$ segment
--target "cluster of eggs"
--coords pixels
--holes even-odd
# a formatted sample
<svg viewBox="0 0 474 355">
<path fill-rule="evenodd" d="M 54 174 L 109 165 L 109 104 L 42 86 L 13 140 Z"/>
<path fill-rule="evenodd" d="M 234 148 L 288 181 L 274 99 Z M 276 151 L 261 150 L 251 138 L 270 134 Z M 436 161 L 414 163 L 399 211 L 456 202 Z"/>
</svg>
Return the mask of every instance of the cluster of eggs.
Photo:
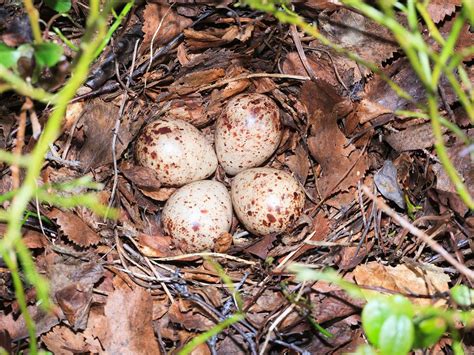
<svg viewBox="0 0 474 355">
<path fill-rule="evenodd" d="M 137 140 L 135 151 L 137 163 L 155 170 L 163 186 L 180 187 L 167 201 L 163 209 L 161 219 L 164 231 L 172 237 L 181 250 L 188 252 L 212 250 L 217 239 L 231 229 L 233 212 L 248 231 L 257 236 L 286 231 L 290 225 L 298 219 L 303 209 L 305 197 L 304 192 L 298 182 L 287 172 L 271 168 L 259 167 L 269 159 L 277 149 L 281 139 L 281 125 L 278 107 L 273 100 L 263 94 L 241 94 L 230 100 L 223 110 L 216 123 L 214 141 L 215 149 L 198 128 L 183 120 L 166 118 L 155 121 L 147 125 Z M 225 186 L 216 180 L 204 180 L 211 176 L 217 168 L 219 163 L 227 174 L 233 176 L 230 194 Z"/>
</svg>

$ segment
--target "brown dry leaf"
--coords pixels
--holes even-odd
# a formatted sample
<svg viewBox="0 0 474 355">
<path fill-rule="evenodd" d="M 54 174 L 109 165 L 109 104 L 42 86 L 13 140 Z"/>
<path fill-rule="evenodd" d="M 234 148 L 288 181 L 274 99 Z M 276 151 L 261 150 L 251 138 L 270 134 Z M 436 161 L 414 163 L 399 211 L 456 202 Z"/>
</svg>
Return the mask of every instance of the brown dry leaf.
<svg viewBox="0 0 474 355">
<path fill-rule="evenodd" d="M 48 212 L 48 217 L 56 220 L 56 222 L 67 238 L 69 240 L 78 245 L 82 247 L 87 247 L 98 244 L 100 242 L 100 238 L 98 234 L 93 230 L 80 218 L 71 212 L 64 212 L 58 209 L 53 209 L 49 214 Z"/>
<path fill-rule="evenodd" d="M 112 162 L 112 152 L 111 148 L 115 119 L 118 114 L 118 107 L 110 103 L 106 103 L 100 100 L 96 100 L 88 103 L 84 110 L 83 116 L 85 140 L 79 153 L 79 158 L 84 172 Z M 116 149 L 118 157 L 129 143 L 125 136 L 129 135 L 122 130 L 119 133 L 120 139 L 118 139 Z"/>
<path fill-rule="evenodd" d="M 254 28 L 253 24 L 249 24 L 240 27 L 238 26 L 230 26 L 226 28 L 209 28 L 205 30 L 198 31 L 190 28 L 183 31 L 185 36 L 185 42 L 190 49 L 194 50 L 208 48 L 219 47 L 235 40 L 243 42 L 247 41 L 252 35 Z"/>
<path fill-rule="evenodd" d="M 463 144 L 458 142 L 451 147 L 447 148 L 449 158 L 456 169 L 461 176 L 471 196 L 474 196 L 474 165 L 469 154 L 462 151 L 467 147 Z M 437 177 L 436 188 L 439 194 L 445 195 L 451 208 L 456 211 L 459 215 L 464 216 L 469 210 L 467 206 L 461 201 L 456 191 L 456 188 L 440 163 L 435 163 L 433 169 Z M 474 135 L 474 130 L 469 130 L 467 135 L 471 137 Z"/>
<path fill-rule="evenodd" d="M 195 330 L 204 331 L 208 330 L 214 326 L 215 326 L 215 323 L 206 317 L 198 313 L 194 313 L 194 309 L 186 309 L 183 304 L 184 301 L 178 300 L 171 304 L 168 314 L 171 322 L 176 323 L 188 330 L 191 331 Z"/>
<path fill-rule="evenodd" d="M 429 296 L 439 292 L 445 292 L 449 291 L 449 287 L 450 277 L 444 273 L 443 269 L 432 265 L 427 265 L 423 268 L 416 266 L 408 266 L 404 264 L 400 264 L 395 267 L 387 266 L 374 262 L 370 262 L 367 264 L 357 266 L 353 272 L 354 277 L 358 284 L 365 286 L 382 287 L 397 292 Z M 421 305 L 429 305 L 433 303 L 430 299 L 414 297 L 410 299 L 415 303 Z M 435 305 L 440 306 L 444 304 L 445 300 L 438 300 Z M 367 291 L 363 290 L 369 294 L 375 291 Z"/>
<path fill-rule="evenodd" d="M 140 233 L 137 237 L 137 245 L 143 255 L 149 257 L 167 257 L 172 256 L 176 253 L 171 252 L 171 246 L 172 242 L 170 237 L 161 235 L 151 235 Z"/>
<path fill-rule="evenodd" d="M 102 265 L 96 261 L 84 262 L 78 259 L 74 259 L 64 258 L 56 254 L 52 253 L 46 256 L 46 269 L 47 275 L 50 281 L 51 292 L 56 302 L 61 308 L 74 330 L 85 329 L 88 315 L 92 299 L 92 291 L 94 284 L 98 282 L 102 277 L 104 272 Z"/>
<path fill-rule="evenodd" d="M 355 52 L 365 59 L 371 61 L 381 62 L 386 59 L 391 57 L 394 52 L 398 50 L 398 46 L 392 36 L 389 30 L 384 27 L 379 25 L 362 15 L 348 9 L 338 9 L 327 18 L 321 17 L 321 28 L 332 42 L 340 45 L 345 48 Z"/>
<path fill-rule="evenodd" d="M 133 165 L 129 163 L 121 164 L 120 169 L 124 176 L 142 190 L 153 191 L 159 190 L 161 183 L 158 178 L 155 170 L 150 168 L 141 166 Z"/>
<path fill-rule="evenodd" d="M 215 252 L 220 253 L 226 253 L 229 249 L 233 241 L 233 239 L 232 234 L 231 234 L 227 232 L 222 232 L 218 237 L 215 242 L 214 249 Z"/>
<path fill-rule="evenodd" d="M 52 311 L 48 313 L 43 311 L 37 306 L 28 306 L 28 312 L 35 324 L 36 329 L 36 333 L 38 336 L 48 331 L 60 322 L 64 317 L 60 309 L 55 306 Z M 17 341 L 28 337 L 28 330 L 25 323 L 23 315 L 17 316 L 12 312 L 7 315 L 5 315 L 2 310 L 0 313 L 0 329 L 6 330 L 13 341 Z"/>
<path fill-rule="evenodd" d="M 185 17 L 177 14 L 176 11 L 166 4 L 147 3 L 143 15 L 144 20 L 142 30 L 144 32 L 143 45 L 147 49 L 150 45 L 153 37 L 158 28 L 159 29 L 154 38 L 154 46 L 158 47 L 167 43 L 183 31 L 187 27 L 191 25 L 192 21 Z"/>
<path fill-rule="evenodd" d="M 310 136 L 307 141 L 309 151 L 315 160 L 321 165 L 322 173 L 318 180 L 318 188 L 324 199 L 340 191 L 350 191 L 364 175 L 367 168 L 367 154 L 362 155 L 359 149 L 349 143 L 337 124 L 337 113 L 334 109 L 342 106 L 348 100 L 343 95 L 344 90 L 335 75 L 333 66 L 323 61 L 317 61 L 308 56 L 308 61 L 317 77 L 317 82 L 305 82 L 302 87 L 300 100 L 306 107 L 309 116 Z M 305 71 L 299 57 L 295 54 L 291 53 L 286 59 L 283 65 L 284 72 L 294 74 L 305 75 Z M 340 207 L 352 201 L 352 194 L 339 193 L 328 203 Z"/>
<path fill-rule="evenodd" d="M 161 188 L 157 191 L 152 191 L 140 190 L 143 194 L 144 195 L 154 200 L 159 201 L 166 201 L 176 190 L 176 188 L 168 187 L 164 187 L 162 188 Z"/>
<path fill-rule="evenodd" d="M 208 85 L 225 76 L 225 70 L 222 68 L 213 68 L 200 71 L 196 71 L 183 76 L 174 82 L 169 88 L 170 92 L 180 95 L 180 96 L 189 94 L 199 89 L 200 87 Z"/>
<path fill-rule="evenodd" d="M 270 250 L 273 246 L 273 242 L 277 239 L 275 234 L 269 234 L 265 236 L 256 241 L 256 242 L 245 248 L 245 252 L 249 253 L 258 257 L 264 261 L 267 257 Z"/>
<path fill-rule="evenodd" d="M 90 352 L 90 346 L 86 343 L 84 337 L 81 333 L 75 333 L 68 327 L 64 325 L 60 325 L 55 327 L 49 332 L 41 337 L 41 339 L 49 350 L 54 354 L 71 355 L 79 353 Z"/>
<path fill-rule="evenodd" d="M 462 0 L 432 0 L 428 3 L 427 10 L 430 16 L 435 23 L 442 21 L 445 17 L 451 15 L 456 11 L 456 7 L 461 5 Z"/>
<path fill-rule="evenodd" d="M 305 0 L 304 2 L 304 6 L 307 7 L 318 10 L 333 10 L 338 8 L 342 6 L 341 2 L 337 0 Z"/>
<path fill-rule="evenodd" d="M 297 145 L 297 146 L 293 155 L 286 157 L 285 163 L 288 167 L 295 175 L 299 182 L 304 186 L 309 173 L 310 166 L 310 162 L 307 153 L 301 144 Z"/>
<path fill-rule="evenodd" d="M 107 333 L 101 340 L 106 352 L 110 354 L 161 354 L 160 348 L 155 338 L 152 321 L 153 307 L 151 295 L 145 289 L 140 287 L 131 290 L 124 287 L 115 289 L 113 293 L 109 294 L 104 310 L 107 321 Z"/>
<path fill-rule="evenodd" d="M 169 102 L 170 106 L 167 112 L 169 116 L 186 121 L 197 127 L 202 127 L 207 125 L 210 121 L 205 109 L 204 100 L 201 94 L 197 93 L 193 93 L 185 96 L 181 96 L 176 99 L 174 99 Z"/>
<path fill-rule="evenodd" d="M 104 339 L 106 335 L 107 329 L 107 319 L 103 313 L 103 306 L 93 306 L 90 310 L 88 319 L 87 328 L 83 332 L 84 337 L 85 341 L 90 347 L 90 351 L 93 353 L 103 353 L 103 349 L 99 339 Z"/>
<path fill-rule="evenodd" d="M 390 146 L 398 152 L 401 152 L 414 150 L 425 149 L 431 147 L 434 143 L 434 138 L 432 130 L 430 123 L 426 123 L 421 125 L 415 126 L 411 126 L 404 130 L 399 132 L 389 134 L 384 136 L 384 138 Z"/>
<path fill-rule="evenodd" d="M 69 132 L 74 124 L 75 124 L 82 115 L 84 108 L 85 103 L 83 101 L 79 101 L 68 105 L 66 109 L 65 117 L 63 121 L 63 124 L 62 129 L 67 132 Z"/>
</svg>

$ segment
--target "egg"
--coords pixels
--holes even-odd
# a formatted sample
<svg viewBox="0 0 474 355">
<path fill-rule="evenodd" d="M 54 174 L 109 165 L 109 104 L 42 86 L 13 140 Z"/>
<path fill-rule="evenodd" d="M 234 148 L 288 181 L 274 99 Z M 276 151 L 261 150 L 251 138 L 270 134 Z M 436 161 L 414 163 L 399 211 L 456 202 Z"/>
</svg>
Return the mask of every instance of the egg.
<svg viewBox="0 0 474 355">
<path fill-rule="evenodd" d="M 183 252 L 189 253 L 213 250 L 218 239 L 224 232 L 229 232 L 232 222 L 232 204 L 231 199 L 226 187 L 218 181 L 205 180 L 193 182 L 177 190 L 167 201 L 162 211 L 161 220 L 164 231 L 173 238 L 175 245 L 179 247 Z"/>
<path fill-rule="evenodd" d="M 215 136 L 215 146 L 218 159 L 225 172 L 230 175 L 234 175 L 246 169 L 259 166 L 272 156 L 279 144 L 281 139 L 281 125 L 278 107 L 273 100 L 266 96 L 261 94 L 242 94 L 235 97 L 229 101 L 223 110 L 216 123 Z"/>
<path fill-rule="evenodd" d="M 191 182 L 201 180 L 206 178 L 213 174 L 216 169 L 218 164 L 216 155 L 211 144 L 198 129 L 189 123 L 181 120 L 165 118 L 153 122 L 147 125 L 137 140 L 135 148 L 135 155 L 138 162 L 141 165 L 155 170 L 158 178 L 163 186 L 179 187 Z"/>
<path fill-rule="evenodd" d="M 292 224 L 297 221 L 303 211 L 305 199 L 305 194 L 302 188 L 296 179 L 287 172 L 271 168 L 254 168 L 242 172 L 235 176 L 231 184 L 231 196 L 234 210 L 238 218 L 247 230 L 252 233 L 260 236 L 272 233 L 281 233 L 287 231 Z"/>
</svg>

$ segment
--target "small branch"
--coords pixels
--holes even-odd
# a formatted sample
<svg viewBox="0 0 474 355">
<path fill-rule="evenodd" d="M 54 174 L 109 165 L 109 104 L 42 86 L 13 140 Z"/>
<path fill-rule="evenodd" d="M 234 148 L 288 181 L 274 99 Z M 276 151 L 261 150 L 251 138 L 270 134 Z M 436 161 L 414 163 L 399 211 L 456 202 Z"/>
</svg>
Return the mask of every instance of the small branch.
<svg viewBox="0 0 474 355">
<path fill-rule="evenodd" d="M 398 214 L 386 204 L 374 195 L 367 186 L 363 185 L 362 188 L 363 192 L 381 209 L 401 226 L 409 231 L 413 235 L 421 239 L 425 243 L 434 251 L 438 253 L 448 262 L 455 267 L 458 271 L 469 279 L 474 281 L 474 272 L 459 262 L 440 245 L 424 232 L 416 227 L 406 219 Z"/>
<path fill-rule="evenodd" d="M 35 44 L 39 44 L 43 42 L 39 23 L 39 17 L 38 10 L 34 7 L 33 0 L 24 0 L 23 2 L 30 21 L 30 23 L 33 34 Z"/>
<path fill-rule="evenodd" d="M 9 89 L 15 91 L 21 95 L 26 96 L 43 103 L 48 104 L 55 102 L 55 96 L 40 88 L 35 88 L 20 77 L 0 64 L 0 78 L 9 84 Z"/>
</svg>

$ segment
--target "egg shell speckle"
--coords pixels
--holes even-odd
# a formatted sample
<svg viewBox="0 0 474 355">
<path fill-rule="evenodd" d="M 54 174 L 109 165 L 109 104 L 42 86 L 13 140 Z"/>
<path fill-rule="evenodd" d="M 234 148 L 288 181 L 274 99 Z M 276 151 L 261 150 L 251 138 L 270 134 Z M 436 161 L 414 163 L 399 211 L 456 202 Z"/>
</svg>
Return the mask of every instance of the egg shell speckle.
<svg viewBox="0 0 474 355">
<path fill-rule="evenodd" d="M 231 186 L 231 197 L 235 213 L 246 229 L 253 234 L 262 236 L 272 233 L 280 233 L 286 231 L 293 223 L 297 221 L 303 211 L 305 199 L 305 193 L 295 178 L 294 178 L 287 172 L 271 168 L 253 168 L 240 173 L 234 177 Z"/>
<path fill-rule="evenodd" d="M 175 119 L 165 118 L 153 122 L 146 126 L 137 140 L 135 151 L 136 158 L 139 164 L 155 170 L 161 183 L 165 186 L 170 186 L 179 187 L 191 182 L 201 180 L 206 178 L 213 174 L 217 167 L 217 158 L 212 146 L 198 129 L 189 123 Z"/>
<path fill-rule="evenodd" d="M 243 94 L 237 96 L 230 100 L 222 112 L 216 123 L 215 138 L 216 151 L 219 162 L 227 174 L 234 175 L 246 169 L 259 166 L 267 160 L 276 151 L 281 139 L 281 125 L 278 107 L 273 100 L 266 96 L 261 94 Z"/>
<path fill-rule="evenodd" d="M 232 221 L 232 204 L 230 196 L 225 186 L 217 181 L 204 180 L 191 183 L 177 190 L 167 201 L 162 212 L 161 221 L 165 232 L 172 237 L 176 246 L 186 253 L 200 252 L 213 250 L 216 241 L 223 232 L 229 232 Z"/>
</svg>

